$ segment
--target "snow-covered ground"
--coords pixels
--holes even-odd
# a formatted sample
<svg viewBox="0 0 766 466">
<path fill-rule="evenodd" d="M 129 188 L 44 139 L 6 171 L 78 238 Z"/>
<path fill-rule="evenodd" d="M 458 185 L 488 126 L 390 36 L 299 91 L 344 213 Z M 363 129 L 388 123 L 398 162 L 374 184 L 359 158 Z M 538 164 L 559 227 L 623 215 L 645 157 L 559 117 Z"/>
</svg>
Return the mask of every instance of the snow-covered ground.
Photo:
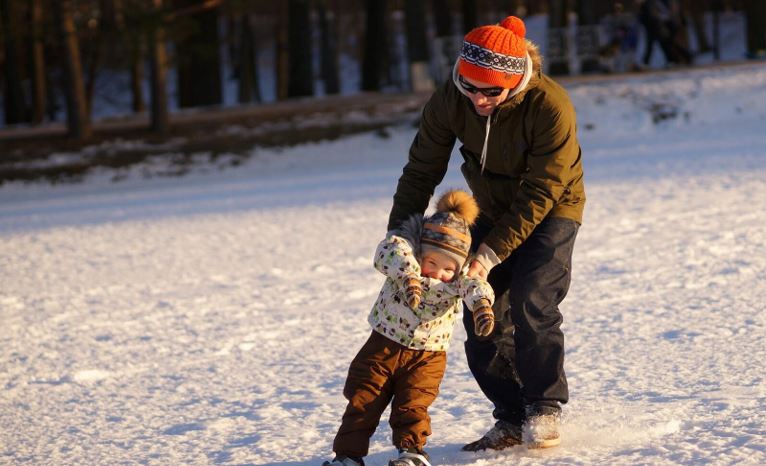
<svg viewBox="0 0 766 466">
<path fill-rule="evenodd" d="M 0 189 L 0 464 L 264 464 L 314 465 L 331 456 L 331 443 L 345 404 L 341 391 L 348 363 L 369 333 L 365 319 L 383 279 L 371 266 L 374 247 L 383 236 L 392 194 L 414 130 L 404 125 L 386 137 L 370 134 L 280 151 L 258 151 L 244 167 L 167 179 L 142 179 L 140 169 L 120 183 L 109 183 L 110 174 L 92 177 L 82 184 L 57 186 L 9 184 Z M 562 446 L 548 451 L 460 452 L 460 445 L 481 435 L 491 424 L 490 407 L 471 378 L 462 350 L 463 328 L 457 330 L 440 396 L 431 410 L 434 432 L 427 447 L 437 465 L 572 464 L 766 464 L 766 229 L 766 66 L 757 65 L 571 86 L 569 90 L 577 107 L 586 171 L 588 206 L 576 247 L 572 290 L 563 304 L 571 401 L 565 408 Z M 386 416 L 373 439 L 368 465 L 384 465 L 393 453 Z M 463 186 L 457 166 L 452 166 L 443 186 Z"/>
</svg>

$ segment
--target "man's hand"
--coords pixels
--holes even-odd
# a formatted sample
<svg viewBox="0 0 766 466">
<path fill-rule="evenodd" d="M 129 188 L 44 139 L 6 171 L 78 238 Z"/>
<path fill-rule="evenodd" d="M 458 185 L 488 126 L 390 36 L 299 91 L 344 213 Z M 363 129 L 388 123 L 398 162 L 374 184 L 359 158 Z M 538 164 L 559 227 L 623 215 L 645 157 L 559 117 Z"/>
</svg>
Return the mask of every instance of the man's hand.
<svg viewBox="0 0 766 466">
<path fill-rule="evenodd" d="M 475 260 L 473 260 L 470 265 L 467 274 L 468 278 L 478 278 L 483 280 L 487 279 L 488 272 L 482 264 Z"/>
<path fill-rule="evenodd" d="M 408 305 L 413 311 L 418 309 L 421 302 L 422 294 L 422 285 L 419 279 L 415 277 L 411 277 L 406 281 L 405 296 Z"/>
</svg>

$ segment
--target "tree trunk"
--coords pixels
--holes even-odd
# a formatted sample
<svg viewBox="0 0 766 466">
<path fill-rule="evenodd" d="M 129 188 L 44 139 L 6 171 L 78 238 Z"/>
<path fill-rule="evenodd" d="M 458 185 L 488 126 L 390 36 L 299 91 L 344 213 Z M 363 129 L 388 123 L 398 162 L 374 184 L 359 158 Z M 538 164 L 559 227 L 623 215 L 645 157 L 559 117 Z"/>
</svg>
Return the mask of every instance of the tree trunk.
<svg viewBox="0 0 766 466">
<path fill-rule="evenodd" d="M 251 17 L 247 14 L 242 14 L 240 20 L 239 60 L 239 77 L 238 100 L 240 103 L 259 102 L 261 101 L 258 78 L 257 55 L 254 32 L 251 23 Z"/>
<path fill-rule="evenodd" d="M 549 6 L 550 8 L 548 20 L 548 41 L 546 57 L 549 64 L 549 73 L 552 75 L 565 75 L 569 74 L 569 51 L 567 30 L 568 28 L 566 0 L 551 0 Z"/>
<path fill-rule="evenodd" d="M 65 76 L 66 86 L 67 116 L 69 135 L 78 140 L 85 140 L 91 137 L 92 131 L 87 106 L 78 38 L 76 32 L 73 17 L 71 0 L 62 0 L 53 2 L 56 21 L 59 27 L 64 51 Z"/>
<path fill-rule="evenodd" d="M 340 89 L 338 70 L 339 66 L 338 61 L 336 17 L 333 8 L 328 14 L 327 0 L 319 0 L 317 3 L 318 14 L 321 34 L 321 71 L 325 94 L 330 95 L 339 93 Z"/>
<path fill-rule="evenodd" d="M 362 82 L 361 86 L 363 91 L 379 91 L 381 87 L 381 79 L 385 71 L 383 64 L 388 62 L 388 49 L 386 43 L 387 36 L 386 31 L 386 0 L 365 0 L 366 22 L 365 39 L 362 66 Z"/>
<path fill-rule="evenodd" d="M 141 36 L 131 32 L 132 39 L 131 50 L 131 63 L 130 67 L 131 81 L 132 108 L 133 112 L 140 113 L 146 111 L 143 92 L 144 62 L 145 55 Z"/>
<path fill-rule="evenodd" d="M 165 41 L 165 35 L 161 21 L 157 18 L 150 32 L 148 43 L 150 55 L 151 83 L 151 126 L 152 130 L 160 133 L 166 133 L 169 129 L 169 121 L 167 87 L 166 79 L 167 67 L 167 55 Z M 162 9 L 162 0 L 152 0 L 155 15 L 159 19 L 159 14 Z"/>
<path fill-rule="evenodd" d="M 705 2 L 701 2 L 698 0 L 684 0 L 683 2 L 684 10 L 689 12 L 689 14 L 694 31 L 697 44 L 697 53 L 706 53 L 711 51 L 710 41 L 708 40 L 704 15 L 705 13 Z"/>
<path fill-rule="evenodd" d="M 280 2 L 278 6 L 277 19 L 275 28 L 276 36 L 275 47 L 276 45 L 276 94 L 277 100 L 285 100 L 288 96 L 288 76 L 289 64 L 288 41 L 289 10 L 287 2 Z"/>
<path fill-rule="evenodd" d="M 438 74 L 436 78 L 440 82 L 442 82 L 450 77 L 456 59 L 459 53 L 460 42 L 454 40 L 452 32 L 452 20 L 448 0 L 432 0 L 432 9 L 434 16 L 435 28 L 436 36 L 434 46 Z"/>
<path fill-rule="evenodd" d="M 747 56 L 753 59 L 766 57 L 766 5 L 763 0 L 744 0 L 744 9 L 746 21 L 747 51 Z"/>
<path fill-rule="evenodd" d="M 288 97 L 312 96 L 314 84 L 312 65 L 312 49 L 311 32 L 308 0 L 289 0 L 288 51 L 289 60 L 288 69 Z"/>
<path fill-rule="evenodd" d="M 471 30 L 477 27 L 478 23 L 477 13 L 476 2 L 475 0 L 463 0 L 462 3 L 463 25 L 463 30 L 466 34 Z"/>
<path fill-rule="evenodd" d="M 497 19 L 501 20 L 509 15 L 513 15 L 518 16 L 517 12 L 519 5 L 519 0 L 499 0 L 500 13 Z"/>
<path fill-rule="evenodd" d="M 428 91 L 433 90 L 434 84 L 429 71 L 429 54 L 426 35 L 426 13 L 424 3 L 420 0 L 405 0 L 405 19 L 407 43 L 407 48 L 410 72 L 410 81 L 412 90 L 416 92 Z"/>
<path fill-rule="evenodd" d="M 720 35 L 720 18 L 723 7 L 723 0 L 712 0 L 711 11 L 712 9 L 713 35 L 713 45 L 714 59 L 719 61 L 720 57 L 721 46 Z"/>
<path fill-rule="evenodd" d="M 31 28 L 31 35 L 30 46 L 33 108 L 32 115 L 32 122 L 35 124 L 41 124 L 45 117 L 47 101 L 45 54 L 43 36 L 43 15 L 42 0 L 30 0 L 28 3 Z"/>
<path fill-rule="evenodd" d="M 2 16 L 2 28 L 4 31 L 5 57 L 4 70 L 5 79 L 4 100 L 5 120 L 6 124 L 16 124 L 28 121 L 28 113 L 23 91 L 18 63 L 16 39 L 16 32 L 13 27 L 14 21 L 14 14 L 12 10 L 13 2 L 8 0 L 0 0 L 0 16 Z"/>
<path fill-rule="evenodd" d="M 578 59 L 580 63 L 580 73 L 591 73 L 601 71 L 598 54 L 599 52 L 599 35 L 598 18 L 595 11 L 594 0 L 577 0 L 578 16 L 576 38 Z"/>
<path fill-rule="evenodd" d="M 87 61 L 87 70 L 85 82 L 86 102 L 89 114 L 93 106 L 92 105 L 98 68 L 101 60 L 103 45 L 103 31 L 99 25 L 99 30 L 94 33 L 96 35 L 89 41 L 88 48 L 89 46 Z"/>
<path fill-rule="evenodd" d="M 219 7 L 201 9 L 183 16 L 193 22 L 194 31 L 183 39 L 176 41 L 176 54 L 179 107 L 189 107 L 213 105 L 220 105 L 222 101 L 222 90 L 220 44 L 218 21 L 219 13 Z M 199 0 L 176 0 L 173 5 L 182 10 L 199 6 Z"/>
</svg>

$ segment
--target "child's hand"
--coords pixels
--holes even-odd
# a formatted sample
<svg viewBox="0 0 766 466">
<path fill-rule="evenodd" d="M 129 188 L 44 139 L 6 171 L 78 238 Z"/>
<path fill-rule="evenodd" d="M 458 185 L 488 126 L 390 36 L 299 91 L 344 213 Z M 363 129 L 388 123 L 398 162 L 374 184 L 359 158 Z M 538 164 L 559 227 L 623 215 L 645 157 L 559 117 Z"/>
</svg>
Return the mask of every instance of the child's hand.
<svg viewBox="0 0 766 466">
<path fill-rule="evenodd" d="M 422 293 L 422 285 L 419 279 L 415 277 L 411 277 L 406 280 L 405 297 L 408 305 L 413 311 L 417 309 L 421 303 Z"/>
<path fill-rule="evenodd" d="M 474 331 L 477 336 L 487 336 L 491 334 L 494 328 L 494 320 L 495 322 L 493 311 L 491 307 L 486 305 L 483 305 L 473 311 Z"/>
</svg>

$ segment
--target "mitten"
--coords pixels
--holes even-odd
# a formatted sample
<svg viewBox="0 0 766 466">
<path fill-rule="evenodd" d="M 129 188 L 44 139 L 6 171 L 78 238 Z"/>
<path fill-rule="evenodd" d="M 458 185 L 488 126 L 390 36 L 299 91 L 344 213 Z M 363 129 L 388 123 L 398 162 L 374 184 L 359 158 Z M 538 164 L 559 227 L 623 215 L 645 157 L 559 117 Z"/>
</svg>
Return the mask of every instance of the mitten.
<svg viewBox="0 0 766 466">
<path fill-rule="evenodd" d="M 411 277 L 405 280 L 405 296 L 408 306 L 413 310 L 417 310 L 417 309 L 421 302 L 422 294 L 422 285 L 419 279 L 415 277 Z"/>
<path fill-rule="evenodd" d="M 473 311 L 474 332 L 478 336 L 487 336 L 491 334 L 494 328 L 494 316 L 492 308 L 483 301 L 480 306 Z"/>
</svg>

